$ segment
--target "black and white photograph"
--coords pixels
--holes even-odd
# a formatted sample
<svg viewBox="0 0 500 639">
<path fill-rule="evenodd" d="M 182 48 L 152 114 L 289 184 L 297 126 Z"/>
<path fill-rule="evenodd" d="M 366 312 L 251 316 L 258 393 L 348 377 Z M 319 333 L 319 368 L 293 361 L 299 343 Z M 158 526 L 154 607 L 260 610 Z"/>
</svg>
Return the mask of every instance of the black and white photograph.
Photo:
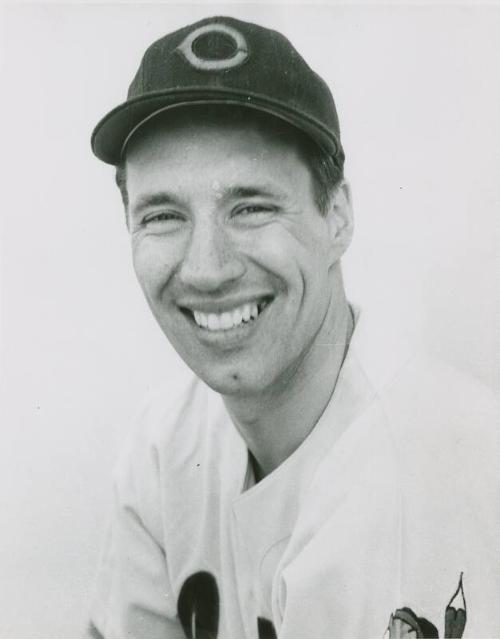
<svg viewBox="0 0 500 639">
<path fill-rule="evenodd" d="M 500 639 L 500 239 L 500 2 L 333 2 L 6 3 L 0 9 L 2 212 L 0 219 L 0 504 L 0 639 Z"/>
</svg>

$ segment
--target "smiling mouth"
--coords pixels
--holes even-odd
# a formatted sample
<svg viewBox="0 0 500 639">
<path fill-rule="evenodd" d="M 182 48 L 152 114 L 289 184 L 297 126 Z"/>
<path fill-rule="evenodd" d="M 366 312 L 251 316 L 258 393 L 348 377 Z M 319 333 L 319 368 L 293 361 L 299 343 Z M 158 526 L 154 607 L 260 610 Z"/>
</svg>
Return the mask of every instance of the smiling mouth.
<svg viewBox="0 0 500 639">
<path fill-rule="evenodd" d="M 256 321 L 265 308 L 271 303 L 272 298 L 268 297 L 246 303 L 228 310 L 222 313 L 209 313 L 200 311 L 196 309 L 181 308 L 184 314 L 188 316 L 200 329 L 210 332 L 222 332 L 246 326 Z"/>
</svg>

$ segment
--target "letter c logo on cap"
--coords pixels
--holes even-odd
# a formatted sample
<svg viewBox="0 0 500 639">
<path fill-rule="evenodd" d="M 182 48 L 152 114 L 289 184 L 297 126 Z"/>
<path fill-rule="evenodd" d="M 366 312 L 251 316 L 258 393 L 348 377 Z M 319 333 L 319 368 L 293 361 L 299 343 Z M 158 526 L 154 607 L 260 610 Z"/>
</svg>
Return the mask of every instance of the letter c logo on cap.
<svg viewBox="0 0 500 639">
<path fill-rule="evenodd" d="M 243 35 L 235 29 L 227 25 L 219 23 L 212 23 L 198 28 L 191 32 L 177 48 L 191 65 L 197 69 L 207 71 L 220 71 L 235 67 L 244 63 L 249 55 L 247 43 Z"/>
</svg>

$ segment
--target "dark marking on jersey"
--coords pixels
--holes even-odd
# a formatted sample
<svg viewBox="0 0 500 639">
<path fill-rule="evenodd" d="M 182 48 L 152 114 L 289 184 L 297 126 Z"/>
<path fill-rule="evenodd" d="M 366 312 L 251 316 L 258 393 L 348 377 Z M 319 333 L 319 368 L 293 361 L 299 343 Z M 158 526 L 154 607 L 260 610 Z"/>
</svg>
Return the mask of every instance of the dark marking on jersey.
<svg viewBox="0 0 500 639">
<path fill-rule="evenodd" d="M 104 637 L 93 623 L 91 622 L 89 625 L 87 633 L 89 639 L 104 639 Z"/>
<path fill-rule="evenodd" d="M 439 638 L 438 630 L 435 625 L 424 617 L 418 617 L 419 624 L 422 634 L 423 639 L 434 639 Z"/>
<path fill-rule="evenodd" d="M 463 586 L 463 573 L 461 573 L 457 588 L 446 608 L 445 615 L 445 638 L 461 639 L 464 632 L 467 619 L 467 608 Z"/>
<path fill-rule="evenodd" d="M 439 639 L 438 629 L 429 621 L 423 617 L 418 617 L 410 607 L 404 607 L 397 609 L 391 617 L 389 623 L 389 639 L 396 639 L 402 636 L 410 636 L 409 633 L 415 633 L 414 636 L 418 639 Z M 402 631 L 406 634 L 401 634 Z"/>
<path fill-rule="evenodd" d="M 205 571 L 200 571 L 188 577 L 181 588 L 177 606 L 178 616 L 185 635 L 187 639 L 216 639 L 218 635 L 220 599 L 217 583 L 213 575 Z M 258 617 L 257 622 L 258 639 L 277 639 L 277 635 L 272 622 L 264 618 Z"/>
<path fill-rule="evenodd" d="M 388 632 L 388 639 L 400 639 L 400 637 L 414 636 L 417 639 L 439 639 L 439 634 L 436 626 L 424 617 L 418 617 L 410 607 L 403 607 L 391 614 L 387 630 Z M 445 609 L 445 639 L 462 639 L 467 619 L 466 604 L 463 586 L 463 573 L 461 573 L 458 586 Z"/>
<path fill-rule="evenodd" d="M 214 577 L 208 572 L 200 571 L 187 578 L 180 591 L 177 608 L 178 616 L 187 639 L 216 639 L 218 634 L 219 616 L 219 593 L 217 583 Z"/>
<path fill-rule="evenodd" d="M 277 635 L 272 622 L 264 618 L 259 617 L 257 621 L 258 635 L 259 639 L 277 639 Z"/>
</svg>

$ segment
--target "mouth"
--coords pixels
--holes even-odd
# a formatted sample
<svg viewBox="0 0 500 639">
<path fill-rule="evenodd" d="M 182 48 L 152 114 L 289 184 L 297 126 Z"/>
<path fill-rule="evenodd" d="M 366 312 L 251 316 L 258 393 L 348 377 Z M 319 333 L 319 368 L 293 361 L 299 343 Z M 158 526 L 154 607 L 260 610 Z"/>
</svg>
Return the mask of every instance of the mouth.
<svg viewBox="0 0 500 639">
<path fill-rule="evenodd" d="M 220 313 L 211 312 L 207 313 L 194 308 L 189 308 L 181 307 L 181 311 L 202 330 L 213 333 L 221 333 L 243 328 L 256 322 L 259 317 L 272 301 L 272 298 L 268 296 L 248 302 Z"/>
</svg>

